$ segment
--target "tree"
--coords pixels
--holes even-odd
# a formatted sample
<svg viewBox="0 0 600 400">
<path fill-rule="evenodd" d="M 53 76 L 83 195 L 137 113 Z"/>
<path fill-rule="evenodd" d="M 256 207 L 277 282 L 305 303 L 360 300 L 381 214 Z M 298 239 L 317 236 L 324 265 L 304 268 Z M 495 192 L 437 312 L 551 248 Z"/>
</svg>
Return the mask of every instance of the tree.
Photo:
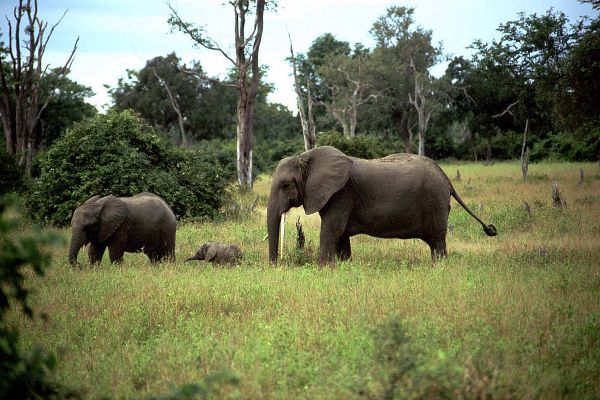
<svg viewBox="0 0 600 400">
<path fill-rule="evenodd" d="M 147 61 L 145 67 L 138 71 L 128 70 L 128 80 L 119 79 L 117 87 L 109 90 L 117 110 L 133 109 L 149 122 L 166 135 L 177 132 L 175 141 L 183 145 L 187 144 L 188 139 L 185 131 L 198 138 L 208 138 L 203 129 L 206 124 L 201 104 L 206 94 L 211 88 L 199 62 L 195 62 L 189 67 L 182 63 L 175 53 L 171 53 L 166 56 L 159 56 Z"/>
<path fill-rule="evenodd" d="M 19 0 L 18 5 L 13 9 L 14 23 L 7 17 L 8 27 L 8 48 L 4 43 L 0 43 L 0 101 L 2 125 L 5 134 L 7 151 L 11 154 L 19 156 L 19 164 L 24 166 L 27 172 L 31 171 L 33 155 L 37 152 L 43 141 L 37 126 L 43 113 L 55 93 L 51 90 L 43 93 L 41 83 L 45 77 L 50 75 L 58 78 L 67 75 L 77 47 L 78 38 L 67 60 L 61 68 L 48 70 L 48 65 L 43 66 L 43 58 L 48 43 L 55 29 L 64 16 L 47 31 L 48 24 L 38 17 L 38 5 L 37 0 Z"/>
<path fill-rule="evenodd" d="M 389 88 L 381 101 L 381 107 L 385 109 L 380 124 L 397 131 L 403 142 L 406 152 L 412 152 L 412 126 L 416 119 L 409 95 L 415 100 L 415 84 L 420 85 L 429 79 L 428 69 L 438 62 L 441 52 L 441 47 L 435 47 L 432 43 L 432 31 L 414 25 L 414 8 L 400 7 L 394 6 L 387 9 L 385 14 L 377 19 L 370 31 L 376 43 L 376 47 L 373 53 L 379 64 L 383 66 L 381 77 L 378 81 L 381 86 Z M 421 148 L 424 152 L 424 132 L 423 137 Z M 427 124 L 421 124 L 422 128 L 426 128 Z M 425 112 L 422 117 L 427 117 Z M 425 122 L 427 118 L 421 118 Z"/>
<path fill-rule="evenodd" d="M 418 120 L 418 136 L 419 140 L 418 153 L 420 155 L 425 155 L 425 135 L 429 121 L 433 111 L 433 106 L 430 104 L 429 97 L 426 92 L 425 86 L 427 77 L 425 77 L 413 67 L 414 85 L 414 94 L 409 93 L 408 95 L 410 104 L 412 104 L 417 112 Z"/>
<path fill-rule="evenodd" d="M 571 102 L 565 105 L 563 111 L 570 126 L 579 126 L 591 122 L 598 122 L 600 118 L 600 101 L 598 95 L 600 91 L 600 60 L 598 56 L 600 52 L 600 17 L 592 21 L 585 29 L 570 53 L 565 63 L 565 85 L 572 94 Z M 600 10 L 600 2 L 594 2 L 594 7 Z"/>
<path fill-rule="evenodd" d="M 330 101 L 321 102 L 338 123 L 342 126 L 344 136 L 353 138 L 356 134 L 359 108 L 370 100 L 377 99 L 385 89 L 376 92 L 372 89 L 376 70 L 368 51 L 358 47 L 353 57 L 339 55 L 326 58 L 324 64 L 316 71 L 321 77 L 323 82 L 329 90 Z"/>
<path fill-rule="evenodd" d="M 350 57 L 351 49 L 348 42 L 336 39 L 334 35 L 330 33 L 325 33 L 314 40 L 311 45 L 306 55 L 300 53 L 297 57 L 298 77 L 300 89 L 303 94 L 311 93 L 311 98 L 314 102 L 314 106 L 313 110 L 315 121 L 315 126 L 319 126 L 319 130 L 329 130 L 335 127 L 336 121 L 332 119 L 324 104 L 331 103 L 330 91 L 323 79 L 318 73 L 319 69 L 325 66 L 327 61 L 337 56 L 344 57 Z M 307 103 L 304 107 L 308 107 Z"/>
<path fill-rule="evenodd" d="M 204 29 L 182 20 L 178 13 L 169 5 L 172 13 L 169 19 L 169 24 L 189 36 L 197 46 L 219 52 L 234 65 L 239 93 L 237 109 L 237 160 L 238 182 L 242 190 L 252 190 L 252 148 L 256 97 L 259 89 L 260 73 L 258 56 L 263 32 L 263 17 L 266 0 L 256 0 L 254 10 L 255 19 L 252 30 L 247 36 L 246 27 L 246 18 L 252 13 L 250 0 L 232 0 L 228 3 L 233 7 L 235 19 L 234 30 L 235 56 L 229 55 L 220 45 L 207 35 Z"/>
<path fill-rule="evenodd" d="M 42 93 L 53 92 L 47 106 L 41 115 L 37 128 L 40 132 L 38 132 L 38 136 L 42 138 L 42 147 L 50 147 L 57 139 L 65 133 L 66 129 L 71 127 L 75 122 L 79 122 L 96 114 L 97 109 L 85 100 L 93 95 L 93 93 L 90 87 L 84 86 L 72 80 L 65 76 L 54 73 L 48 75 L 41 81 Z"/>
<path fill-rule="evenodd" d="M 525 103 L 528 110 L 534 110 L 537 117 L 534 121 L 534 129 L 545 131 L 569 129 L 568 124 L 564 117 L 566 113 L 562 111 L 563 105 L 570 102 L 573 96 L 573 92 L 565 83 L 565 72 L 568 58 L 578 39 L 582 35 L 583 25 L 582 21 L 570 26 L 568 19 L 564 13 L 551 9 L 541 15 L 533 14 L 528 16 L 521 12 L 518 19 L 501 24 L 498 30 L 502 35 L 500 41 L 491 43 L 490 50 L 499 54 L 519 83 L 524 88 L 520 91 L 518 100 Z M 521 115 L 519 126 L 524 126 L 525 115 Z"/>
</svg>

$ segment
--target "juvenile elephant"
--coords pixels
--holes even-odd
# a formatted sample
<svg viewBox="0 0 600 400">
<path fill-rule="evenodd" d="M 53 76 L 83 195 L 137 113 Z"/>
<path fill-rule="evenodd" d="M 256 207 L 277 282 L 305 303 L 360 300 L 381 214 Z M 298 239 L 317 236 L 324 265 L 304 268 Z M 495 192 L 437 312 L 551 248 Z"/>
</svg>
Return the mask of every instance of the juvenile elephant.
<svg viewBox="0 0 600 400">
<path fill-rule="evenodd" d="M 299 155 L 286 158 L 280 161 L 273 175 L 267 214 L 270 262 L 276 262 L 278 255 L 280 216 L 292 207 L 303 206 L 307 215 L 319 212 L 321 219 L 320 244 L 320 264 L 332 262 L 337 257 L 342 260 L 351 258 L 350 237 L 360 233 L 382 238 L 420 239 L 428 243 L 433 259 L 447 256 L 446 237 L 451 195 L 472 216 L 480 223 L 488 236 L 495 236 L 497 232 L 493 224 L 487 225 L 468 208 L 456 192 L 447 176 L 435 162 L 427 157 L 410 154 L 396 154 L 375 160 L 367 160 L 351 157 L 332 147 L 326 146 L 309 150 Z"/>
<path fill-rule="evenodd" d="M 100 262 L 107 246 L 111 262 L 121 262 L 125 252 L 144 252 L 152 262 L 158 262 L 164 259 L 175 261 L 175 252 L 176 217 L 164 200 L 155 194 L 144 192 L 131 197 L 117 197 L 110 195 L 101 198 L 99 195 L 93 196 L 75 210 L 71 221 L 72 231 L 68 261 L 72 264 L 77 262 L 78 253 L 81 247 L 89 243 L 88 256 L 91 264 Z"/>
<path fill-rule="evenodd" d="M 231 265 L 238 264 L 243 254 L 237 245 L 217 242 L 207 242 L 200 247 L 194 256 L 190 257 L 185 261 L 198 260 L 205 260 L 213 263 L 214 264 L 227 264 Z"/>
</svg>

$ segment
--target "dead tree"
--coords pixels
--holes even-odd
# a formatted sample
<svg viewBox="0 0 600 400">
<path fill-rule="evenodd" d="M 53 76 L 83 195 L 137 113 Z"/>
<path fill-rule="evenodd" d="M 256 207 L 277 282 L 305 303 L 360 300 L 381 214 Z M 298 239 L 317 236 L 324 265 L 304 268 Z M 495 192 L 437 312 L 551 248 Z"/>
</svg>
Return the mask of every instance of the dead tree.
<svg viewBox="0 0 600 400">
<path fill-rule="evenodd" d="M 566 201 L 559 191 L 557 182 L 553 180 L 551 191 L 553 202 L 554 207 L 561 208 L 565 208 L 566 206 Z"/>
<path fill-rule="evenodd" d="M 529 149 L 528 145 L 526 148 L 526 142 L 528 129 L 528 125 L 529 119 L 527 119 L 526 122 L 522 147 L 521 155 L 520 160 L 521 158 L 521 168 L 523 177 L 523 181 L 527 181 L 528 175 L 529 153 Z"/>
<path fill-rule="evenodd" d="M 184 120 L 183 114 L 175 97 L 171 91 L 167 82 L 158 75 L 155 68 L 152 68 L 152 72 L 157 79 L 160 85 L 162 85 L 167 93 L 171 104 L 178 117 L 178 122 L 180 133 L 180 142 L 182 147 L 188 147 L 187 139 L 185 131 Z"/>
<path fill-rule="evenodd" d="M 260 76 L 259 61 L 258 57 L 263 33 L 263 18 L 266 0 L 256 0 L 254 10 L 254 20 L 252 31 L 248 34 L 246 30 L 247 17 L 251 12 L 253 2 L 245 0 L 231 0 L 227 3 L 234 8 L 234 40 L 235 56 L 231 56 L 214 40 L 207 35 L 203 28 L 184 21 L 169 3 L 171 14 L 169 24 L 191 38 L 195 45 L 221 53 L 234 66 L 239 94 L 237 109 L 237 163 L 238 183 L 243 190 L 252 190 L 252 152 L 256 98 L 259 90 Z"/>
<path fill-rule="evenodd" d="M 424 80 L 420 72 L 417 71 L 411 59 L 411 68 L 413 69 L 414 79 L 414 98 L 409 92 L 409 101 L 414 107 L 418 116 L 418 132 L 419 144 L 418 155 L 425 155 L 425 135 L 431 115 L 432 115 L 433 109 L 425 95 L 424 84 Z"/>
<path fill-rule="evenodd" d="M 476 163 L 478 161 L 478 157 L 474 134 L 469 127 L 468 121 L 465 119 L 459 123 L 460 135 L 461 139 L 468 142 L 471 148 L 473 154 L 473 158 Z"/>
<path fill-rule="evenodd" d="M 42 80 L 51 75 L 57 78 L 64 76 L 68 73 L 73 61 L 79 38 L 75 41 L 72 51 L 62 67 L 51 69 L 49 64 L 43 65 L 43 59 L 47 45 L 55 29 L 65 16 L 66 11 L 56 23 L 47 32 L 48 24 L 38 17 L 38 0 L 19 1 L 13 12 L 14 21 L 6 17 L 8 28 L 8 43 L 0 55 L 0 114 L 5 135 L 7 152 L 17 157 L 19 163 L 30 174 L 34 154 L 38 151 L 42 144 L 41 129 L 37 129 L 41 116 L 54 93 L 53 89 L 42 91 Z"/>
<path fill-rule="evenodd" d="M 368 60 L 367 56 L 360 56 L 347 63 L 334 61 L 333 63 L 326 66 L 324 70 L 326 78 L 325 81 L 331 95 L 331 103 L 325 102 L 321 103 L 341 126 L 345 137 L 354 137 L 356 134 L 356 130 L 358 119 L 358 109 L 363 105 L 369 101 L 378 99 L 387 89 L 387 88 L 375 93 L 368 93 L 371 87 L 367 73 L 368 68 L 364 68 L 363 63 Z"/>
<path fill-rule="evenodd" d="M 292 64 L 294 80 L 294 85 L 297 98 L 297 104 L 300 117 L 304 140 L 305 150 L 309 150 L 316 147 L 316 143 L 315 126 L 312 111 L 312 97 L 310 91 L 310 82 L 307 78 L 307 92 L 306 99 L 307 105 L 305 110 L 303 98 L 304 98 L 299 82 L 297 72 L 297 64 L 292 44 L 291 35 L 288 34 L 290 42 L 291 64 Z"/>
<path fill-rule="evenodd" d="M 532 214 L 531 208 L 528 202 L 526 201 L 524 201 L 522 205 L 523 211 L 529 216 L 533 215 Z"/>
</svg>

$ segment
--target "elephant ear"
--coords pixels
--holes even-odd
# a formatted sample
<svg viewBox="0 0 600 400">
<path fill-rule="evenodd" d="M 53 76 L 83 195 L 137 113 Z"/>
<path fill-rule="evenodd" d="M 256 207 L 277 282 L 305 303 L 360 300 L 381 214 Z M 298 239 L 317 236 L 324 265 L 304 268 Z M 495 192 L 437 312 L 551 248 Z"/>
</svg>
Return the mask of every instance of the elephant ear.
<svg viewBox="0 0 600 400">
<path fill-rule="evenodd" d="M 207 249 L 205 259 L 207 261 L 211 261 L 216 257 L 217 253 L 217 247 L 219 247 L 215 244 L 211 244 L 213 245 L 207 245 Z"/>
<path fill-rule="evenodd" d="M 83 204 L 89 204 L 94 202 L 98 200 L 102 196 L 98 195 L 94 195 L 96 196 L 93 196 L 84 202 Z"/>
<path fill-rule="evenodd" d="M 112 195 L 109 195 L 104 202 L 100 216 L 100 226 L 98 238 L 101 243 L 105 241 L 128 219 L 128 209 L 126 203 Z"/>
<path fill-rule="evenodd" d="M 327 203 L 331 196 L 342 188 L 348 180 L 353 162 L 351 158 L 335 148 L 330 146 L 325 146 L 307 151 L 299 156 L 301 164 L 306 162 L 308 169 L 305 186 L 304 201 L 304 207 L 306 214 L 312 214 L 318 211 Z"/>
</svg>

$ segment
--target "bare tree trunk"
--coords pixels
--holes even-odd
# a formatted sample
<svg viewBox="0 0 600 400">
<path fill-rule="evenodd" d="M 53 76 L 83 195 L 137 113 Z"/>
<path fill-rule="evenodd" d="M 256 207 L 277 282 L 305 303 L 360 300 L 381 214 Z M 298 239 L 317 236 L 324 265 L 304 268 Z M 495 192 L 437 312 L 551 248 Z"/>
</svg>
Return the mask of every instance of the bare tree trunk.
<svg viewBox="0 0 600 400">
<path fill-rule="evenodd" d="M 314 121 L 313 110 L 313 100 L 310 87 L 310 81 L 307 77 L 307 130 L 308 134 L 305 138 L 305 149 L 311 149 L 316 147 L 316 126 Z"/>
<path fill-rule="evenodd" d="M 240 93 L 237 108 L 237 164 L 238 182 L 242 190 L 252 190 L 252 151 L 255 103 L 259 88 L 260 78 L 260 73 L 258 56 L 263 32 L 263 19 L 265 4 L 265 0 L 256 0 L 255 17 L 252 31 L 248 36 L 246 30 L 246 18 L 252 2 L 245 0 L 232 0 L 228 3 L 234 8 L 235 57 L 231 57 L 212 39 L 206 36 L 203 28 L 198 28 L 189 23 L 183 21 L 173 7 L 169 4 L 172 13 L 169 19 L 170 24 L 189 36 L 195 43 L 205 48 L 219 52 L 234 65 L 237 76 L 237 83 Z"/>
<path fill-rule="evenodd" d="M 424 85 L 419 72 L 417 72 L 413 64 L 414 82 L 414 98 L 409 92 L 409 101 L 414 107 L 417 112 L 418 118 L 419 155 L 425 155 L 425 135 L 430 117 L 431 117 L 432 112 L 431 108 L 427 104 L 424 92 Z"/>
<path fill-rule="evenodd" d="M 404 110 L 400 112 L 395 112 L 394 116 L 399 134 L 403 143 L 404 147 L 406 153 L 412 153 L 412 136 L 409 129 L 408 124 L 408 112 Z"/>
<path fill-rule="evenodd" d="M 304 140 L 305 150 L 309 150 L 315 148 L 316 144 L 315 126 L 312 111 L 312 100 L 310 90 L 310 83 L 307 78 L 307 112 L 305 112 L 302 92 L 299 83 L 297 73 L 296 60 L 291 39 L 291 35 L 288 34 L 290 42 L 290 49 L 294 80 L 294 84 L 297 100 L 297 105 L 301 122 L 302 129 Z"/>
<path fill-rule="evenodd" d="M 487 164 L 491 164 L 492 156 L 492 147 L 491 143 L 492 141 L 492 137 L 490 136 L 489 135 L 486 139 L 486 162 Z"/>
<path fill-rule="evenodd" d="M 523 181 L 527 181 L 528 174 L 529 152 L 529 147 L 526 147 L 526 142 L 528 130 L 528 124 L 529 120 L 527 118 L 524 132 L 523 141 L 521 155 L 521 166 L 523 178 Z"/>
<path fill-rule="evenodd" d="M 188 144 L 187 141 L 184 124 L 184 117 L 182 112 L 177 101 L 173 95 L 166 81 L 160 77 L 157 73 L 155 68 L 152 68 L 153 73 L 161 85 L 162 84 L 164 86 L 170 100 L 171 105 L 176 113 L 178 117 L 178 122 L 180 133 L 180 142 L 182 147 L 187 147 Z"/>
<path fill-rule="evenodd" d="M 252 147 L 253 129 L 254 103 L 249 103 L 247 99 L 243 99 L 241 95 L 238 103 L 237 112 L 238 123 L 237 128 L 237 161 L 238 183 L 243 190 L 252 190 Z"/>
</svg>

